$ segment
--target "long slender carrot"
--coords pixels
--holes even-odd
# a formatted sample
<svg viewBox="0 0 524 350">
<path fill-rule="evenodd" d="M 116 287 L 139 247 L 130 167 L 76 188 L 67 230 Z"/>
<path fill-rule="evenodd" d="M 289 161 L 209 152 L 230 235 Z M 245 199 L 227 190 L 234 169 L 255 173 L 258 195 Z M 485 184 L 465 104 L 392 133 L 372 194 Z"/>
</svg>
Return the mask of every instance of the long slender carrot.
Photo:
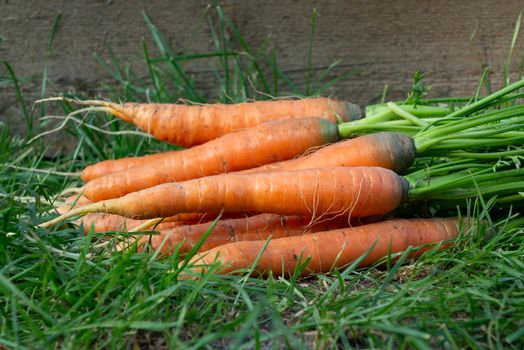
<svg viewBox="0 0 524 350">
<path fill-rule="evenodd" d="M 77 225 L 83 224 L 84 230 L 86 233 L 93 227 L 93 232 L 99 233 L 109 231 L 128 231 L 134 229 L 139 226 L 145 224 L 145 220 L 138 220 L 124 217 L 116 214 L 100 213 L 93 213 L 85 216 L 76 221 Z M 161 223 L 155 227 L 155 231 L 169 229 L 174 227 L 190 225 L 197 225 L 207 223 L 215 219 L 219 215 L 214 213 L 182 213 L 176 215 L 164 218 Z M 226 213 L 221 216 L 225 219 L 243 218 L 250 215 L 247 213 Z"/>
<path fill-rule="evenodd" d="M 317 118 L 303 118 L 267 122 L 255 128 L 243 130 L 223 136 L 206 144 L 184 151 L 178 152 L 177 156 L 151 162 L 142 167 L 136 167 L 96 179 L 86 185 L 86 196 L 95 201 L 118 197 L 128 193 L 171 181 L 178 181 L 220 173 L 242 170 L 291 158 L 302 153 L 309 148 L 334 142 L 340 138 L 352 137 L 355 131 L 360 129 L 364 126 L 349 123 L 335 124 L 326 120 Z M 485 145 L 515 145 L 515 137 L 506 137 L 505 133 L 522 129 L 524 106 L 518 105 L 469 117 L 462 120 L 456 120 L 457 112 L 450 114 L 447 118 L 453 117 L 449 122 L 432 127 L 422 121 L 422 130 L 412 137 L 412 141 L 398 142 L 407 152 L 399 155 L 398 161 L 393 163 L 394 169 L 399 170 L 399 163 L 405 168 L 416 155 L 434 152 L 448 153 L 452 150 L 461 150 L 481 147 Z M 389 142 L 379 143 L 373 145 L 386 147 L 376 154 L 391 152 Z M 370 165 L 371 158 L 364 158 L 365 164 Z M 502 123 L 506 118 L 512 121 Z M 418 117 L 412 116 L 410 120 Z M 383 164 L 372 164 L 378 166 Z"/>
<path fill-rule="evenodd" d="M 151 156 L 139 157 L 125 158 L 121 160 L 112 160 L 104 161 L 88 166 L 82 173 L 82 179 L 87 182 L 95 178 L 109 173 L 127 169 L 137 165 L 141 165 L 150 160 L 155 159 Z M 447 111 L 446 109 L 424 106 L 419 106 L 418 108 L 408 105 L 401 105 L 402 109 L 426 118 L 430 116 L 443 116 Z M 378 123 L 383 122 L 384 119 L 392 118 L 395 114 L 391 112 L 384 111 L 380 113 L 373 113 L 371 117 L 361 120 L 353 121 L 353 127 L 361 126 L 365 129 L 369 128 Z M 402 121 L 396 121 L 395 129 L 400 127 L 400 130 L 406 132 L 410 128 L 408 123 L 402 123 Z M 378 149 L 388 150 L 388 147 L 379 148 Z M 380 157 L 373 157 L 369 159 L 380 159 Z M 371 165 L 378 166 L 382 166 L 379 163 Z M 391 128 L 394 126 L 389 124 L 387 128 Z M 374 155 L 380 153 L 375 151 Z M 349 136 L 346 132 L 346 137 Z"/>
<path fill-rule="evenodd" d="M 92 213 L 83 217 L 76 221 L 78 225 L 82 224 L 85 234 L 91 230 L 96 233 L 111 231 L 128 231 L 134 229 L 140 225 L 144 224 L 144 220 L 137 220 L 123 217 L 118 215 L 103 213 Z M 187 224 L 185 223 L 187 222 L 174 220 L 172 221 L 168 220 L 162 222 L 155 227 L 156 230 L 163 230 Z"/>
<path fill-rule="evenodd" d="M 348 166 L 376 166 L 390 169 L 398 173 L 405 171 L 413 162 L 415 157 L 415 148 L 412 138 L 404 134 L 387 132 L 365 135 L 351 139 L 342 141 L 319 148 L 312 152 L 291 160 L 268 164 L 238 172 L 244 174 L 257 172 L 305 169 L 325 167 Z"/>
<path fill-rule="evenodd" d="M 322 220 L 315 222 L 310 216 L 286 216 L 274 214 L 261 214 L 243 218 L 220 220 L 198 251 L 205 251 L 220 245 L 240 241 L 266 240 L 270 235 L 273 239 L 298 235 L 309 233 L 359 225 L 364 222 L 378 221 L 377 217 L 354 220 L 349 220 L 347 216 L 339 216 Z M 141 236 L 138 240 L 139 251 L 143 250 L 146 245 L 155 250 L 161 247 L 161 253 L 167 256 L 171 255 L 176 247 L 180 245 L 178 252 L 182 254 L 189 252 L 198 241 L 202 238 L 209 228 L 209 223 L 193 225 L 185 225 L 166 229 L 157 228 L 158 234 L 147 236 Z"/>
<path fill-rule="evenodd" d="M 145 223 L 146 221 L 123 217 L 119 215 L 104 213 L 92 213 L 82 217 L 74 222 L 75 224 L 82 225 L 86 233 L 92 230 L 96 233 L 111 231 L 120 231 L 124 230 L 129 231 Z M 157 230 L 162 230 L 183 225 L 195 225 L 205 223 L 215 219 L 219 215 L 215 213 L 183 213 L 164 218 L 161 223 L 154 228 Z M 66 199 L 66 203 L 56 208 L 56 211 L 60 214 L 65 214 L 74 209 L 82 208 L 82 207 L 93 203 L 83 196 L 73 196 Z M 226 213 L 221 215 L 225 219 L 246 217 L 250 214 L 244 213 Z"/>
<path fill-rule="evenodd" d="M 92 213 L 82 217 L 75 221 L 75 224 L 82 225 L 85 233 L 89 232 L 91 230 L 96 233 L 111 231 L 131 230 L 145 223 L 144 220 L 135 220 L 131 218 L 126 218 L 118 215 L 103 213 Z M 55 208 L 58 213 L 63 215 L 70 211 L 93 203 L 84 196 L 71 196 L 65 199 L 65 203 Z M 193 217 L 189 217 L 188 214 L 184 214 L 174 217 L 166 218 L 156 227 L 159 229 L 166 229 L 187 223 L 180 220 L 188 217 L 193 222 Z M 200 216 L 203 214 L 193 214 Z"/>
<path fill-rule="evenodd" d="M 119 104 L 105 101 L 95 100 L 82 101 L 65 98 L 51 98 L 45 100 L 64 100 L 82 105 L 96 106 L 98 111 L 102 108 L 125 121 L 130 122 L 152 135 L 157 139 L 182 146 L 192 146 L 201 144 L 236 130 L 253 127 L 270 120 L 289 118 L 298 118 L 315 116 L 329 120 L 333 122 L 359 119 L 362 115 L 360 107 L 346 102 L 327 98 L 309 98 L 293 100 L 287 99 L 268 101 L 249 102 L 237 104 L 186 105 L 180 104 L 153 104 L 127 103 Z"/>
<path fill-rule="evenodd" d="M 381 215 L 391 211 L 406 201 L 424 201 L 431 199 L 460 201 L 467 198 L 492 195 L 509 196 L 518 194 L 524 185 L 524 168 L 493 171 L 493 164 L 480 164 L 461 161 L 440 164 L 402 177 L 390 170 L 376 167 L 339 167 L 268 172 L 248 174 L 224 174 L 185 181 L 178 183 L 168 183 L 113 199 L 99 202 L 76 209 L 40 225 L 42 227 L 47 227 L 71 217 L 96 212 L 104 212 L 142 219 L 173 216 L 181 213 L 252 212 L 288 215 L 307 215 L 316 218 L 328 215 L 346 215 L 353 217 Z"/>
<path fill-rule="evenodd" d="M 413 162 L 415 154 L 413 141 L 409 136 L 398 133 L 381 132 L 383 133 L 370 134 L 324 146 L 297 158 L 279 162 L 271 163 L 254 168 L 238 171 L 242 173 L 246 173 L 279 170 L 288 170 L 338 166 L 378 166 L 401 172 L 408 168 Z M 140 157 L 133 157 L 103 161 L 87 167 L 82 171 L 82 179 L 86 182 L 108 174 L 126 170 L 135 166 L 141 166 L 152 161 L 173 155 L 179 151 L 172 151 L 168 153 L 162 153 Z"/>
<path fill-rule="evenodd" d="M 247 174 L 232 174 L 211 176 L 177 183 L 167 183 L 120 197 L 95 203 L 72 211 L 45 224 L 47 226 L 66 218 L 91 212 L 106 212 L 136 218 L 150 218 L 171 216 L 180 213 L 207 212 L 248 212 L 271 213 L 287 215 L 306 215 L 314 217 L 329 215 L 345 214 L 356 217 L 380 215 L 391 211 L 408 198 L 409 185 L 405 179 L 388 169 L 373 167 L 335 167 L 329 168 Z"/>
<path fill-rule="evenodd" d="M 359 266 L 366 266 L 372 264 L 391 253 L 396 253 L 404 251 L 410 247 L 426 246 L 413 252 L 412 256 L 419 255 L 426 250 L 434 248 L 430 245 L 456 238 L 460 232 L 457 218 L 438 219 L 397 219 L 355 227 L 308 234 L 271 240 L 262 252 L 266 241 L 245 241 L 226 244 L 196 255 L 191 259 L 188 265 L 193 272 L 203 272 L 216 262 L 222 264 L 218 272 L 223 274 L 242 269 L 248 268 L 257 262 L 255 273 L 265 275 L 271 271 L 274 275 L 289 275 L 293 274 L 300 260 L 310 258 L 301 275 L 328 271 L 345 266 L 358 258 L 369 250 L 369 254 L 362 260 Z M 441 248 L 448 247 L 452 242 L 442 243 Z"/>
<path fill-rule="evenodd" d="M 164 158 L 149 162 L 143 166 L 134 167 L 123 171 L 114 173 L 92 180 L 85 185 L 84 195 L 93 201 L 98 201 L 106 199 L 120 197 L 126 194 L 167 182 L 181 181 L 195 178 L 251 168 L 265 164 L 289 159 L 301 154 L 312 147 L 335 142 L 339 140 L 337 124 L 324 119 L 314 117 L 310 118 L 277 120 L 264 123 L 254 128 L 241 130 L 226 135 L 202 145 L 173 153 Z"/>
<path fill-rule="evenodd" d="M 130 168 L 163 158 L 176 154 L 179 151 L 169 151 L 167 152 L 158 153 L 137 157 L 127 157 L 114 160 L 106 160 L 87 166 L 80 174 L 82 181 L 86 183 L 94 179 L 108 174 L 126 170 Z"/>
</svg>

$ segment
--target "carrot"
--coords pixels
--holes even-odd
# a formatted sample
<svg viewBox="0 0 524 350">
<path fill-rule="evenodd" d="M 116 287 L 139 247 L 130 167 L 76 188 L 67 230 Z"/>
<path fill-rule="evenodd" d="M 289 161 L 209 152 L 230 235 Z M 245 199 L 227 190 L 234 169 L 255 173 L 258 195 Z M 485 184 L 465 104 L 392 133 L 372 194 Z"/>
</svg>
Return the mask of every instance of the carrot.
<svg viewBox="0 0 524 350">
<path fill-rule="evenodd" d="M 231 105 L 225 104 L 197 105 L 124 103 L 120 104 L 105 101 L 95 100 L 79 101 L 66 98 L 51 98 L 45 100 L 63 100 L 82 105 L 96 106 L 98 110 L 103 109 L 107 112 L 127 122 L 131 122 L 157 139 L 182 146 L 190 146 L 199 145 L 236 130 L 253 127 L 270 120 L 289 118 L 298 118 L 315 116 L 329 120 L 333 122 L 359 119 L 362 114 L 360 107 L 346 102 L 327 98 L 308 98 L 296 100 L 282 100 L 249 102 Z"/>
<path fill-rule="evenodd" d="M 82 181 L 86 183 L 96 178 L 112 173 L 125 170 L 140 165 L 174 154 L 179 151 L 169 151 L 167 152 L 151 154 L 139 157 L 129 157 L 113 160 L 105 160 L 86 167 L 80 174 Z"/>
<path fill-rule="evenodd" d="M 100 162 L 87 167 L 82 173 L 82 179 L 86 182 L 106 174 L 127 169 L 134 166 L 143 164 L 147 161 L 163 157 L 159 154 L 154 156 L 150 155 L 142 157 L 135 157 L 125 158 L 121 160 L 112 160 Z M 364 155 L 360 159 L 368 159 L 369 166 L 370 165 L 391 168 L 391 159 L 400 152 L 398 147 L 392 147 L 393 137 L 391 137 L 386 140 L 381 140 L 377 139 L 369 142 L 374 143 L 384 143 L 376 145 L 377 149 L 370 149 L 369 145 L 364 146 L 366 151 L 372 151 L 373 156 L 369 157 Z M 402 108 L 413 113 L 426 117 L 434 115 L 443 115 L 447 110 L 439 108 L 432 108 L 425 106 L 420 106 L 415 109 L 411 106 L 403 104 Z M 366 128 L 371 127 L 376 123 L 383 121 L 385 114 L 389 119 L 393 113 L 387 113 L 381 112 L 363 120 L 359 120 L 353 123 L 351 127 L 357 127 L 362 125 Z M 342 158 L 348 155 L 342 154 L 338 161 L 334 160 L 332 155 L 328 158 L 335 161 L 329 166 L 341 165 L 344 163 L 351 163 Z M 386 161 L 386 165 L 382 165 L 380 161 L 384 156 L 381 155 L 386 155 L 390 158 Z M 413 142 L 407 140 L 407 136 L 396 134 L 405 140 L 401 142 Z M 360 150 L 360 146 L 356 146 L 356 148 L 351 150 L 347 148 L 348 151 L 355 152 Z M 399 169 L 403 167 L 397 160 L 394 165 Z M 318 156 L 315 161 L 324 158 Z M 400 130 L 406 131 L 404 125 Z M 346 137 L 352 136 L 346 132 Z M 394 126 L 388 125 L 388 129 Z M 378 161 L 372 164 L 372 160 Z M 407 168 L 409 164 L 403 166 Z M 341 151 L 347 149 L 345 147 Z M 411 153 L 406 156 L 408 158 Z M 364 163 L 360 165 L 368 165 Z"/>
<path fill-rule="evenodd" d="M 96 233 L 111 231 L 128 231 L 134 229 L 140 225 L 144 224 L 144 220 L 136 220 L 112 214 L 102 213 L 91 213 L 79 219 L 75 224 L 81 225 L 82 223 L 85 233 L 89 232 L 91 229 Z M 172 221 L 166 220 L 157 225 L 155 229 L 160 230 L 168 229 L 185 224 L 185 221 L 178 221 L 174 220 Z"/>
<path fill-rule="evenodd" d="M 360 220 L 349 220 L 348 217 L 340 216 L 314 222 L 312 218 L 307 216 L 286 216 L 274 214 L 261 214 L 244 218 L 220 220 L 216 225 L 201 247 L 199 251 L 204 251 L 228 243 L 242 241 L 264 240 L 271 236 L 273 239 L 332 229 L 360 225 Z M 187 225 L 164 229 L 158 229 L 158 234 L 149 236 L 141 236 L 137 242 L 140 252 L 147 245 L 156 250 L 161 247 L 161 253 L 166 256 L 171 255 L 177 246 L 180 245 L 178 252 L 184 254 L 190 251 L 193 247 L 206 233 L 209 228 L 209 223 L 193 225 Z M 364 219 L 368 222 L 379 219 L 374 217 Z"/>
<path fill-rule="evenodd" d="M 417 256 L 430 249 L 440 242 L 456 238 L 460 232 L 457 218 L 439 218 L 437 219 L 397 219 L 355 227 L 308 234 L 271 240 L 263 251 L 266 241 L 247 241 L 231 243 L 219 246 L 203 253 L 198 254 L 191 258 L 188 265 L 191 270 L 198 272 L 205 272 L 211 264 L 218 263 L 222 265 L 217 272 L 223 274 L 251 267 L 259 256 L 255 270 L 256 274 L 267 275 L 270 271 L 275 275 L 292 275 L 297 267 L 301 258 L 303 264 L 307 258 L 310 258 L 301 274 L 306 275 L 313 273 L 327 272 L 347 265 L 369 251 L 368 255 L 364 257 L 359 266 L 369 266 L 387 255 L 404 251 L 410 247 L 424 247 L 416 249 L 410 256 Z M 446 242 L 439 247 L 444 248 L 450 246 L 452 242 Z"/>
<path fill-rule="evenodd" d="M 75 221 L 75 224 L 83 226 L 85 234 L 91 230 L 96 233 L 111 231 L 126 231 L 131 230 L 145 223 L 145 221 L 128 218 L 119 215 L 104 213 L 91 213 Z M 205 223 L 215 219 L 219 215 L 212 213 L 184 213 L 164 218 L 161 223 L 154 228 L 157 230 L 161 230 L 183 225 L 191 225 Z M 65 200 L 66 203 L 56 208 L 58 214 L 65 214 L 73 209 L 82 207 L 93 203 L 83 196 L 71 196 Z M 227 213 L 222 215 L 223 218 L 228 218 L 245 217 L 249 214 L 243 213 Z"/>
<path fill-rule="evenodd" d="M 338 166 L 378 166 L 401 172 L 408 168 L 412 164 L 415 155 L 413 142 L 411 138 L 404 134 L 384 132 L 380 133 L 367 135 L 325 146 L 298 158 L 272 163 L 241 171 L 238 173 L 247 173 L 280 170 L 289 170 Z M 157 160 L 152 155 L 143 157 L 129 158 L 100 162 L 86 168 L 81 174 L 85 182 L 102 176 L 104 171 L 106 174 L 117 172 L 120 167 L 123 171 L 134 166 L 132 165 L 146 163 L 150 160 Z M 164 153 L 153 155 L 161 158 Z M 177 150 L 164 155 L 169 156 Z M 109 181 L 109 177 L 101 181 Z"/>
<path fill-rule="evenodd" d="M 126 218 L 118 215 L 103 213 L 91 213 L 75 221 L 75 224 L 83 226 L 85 234 L 91 230 L 96 233 L 108 231 L 115 231 L 130 230 L 144 224 L 144 220 L 135 220 L 130 218 Z M 59 214 L 65 214 L 74 209 L 80 208 L 86 205 L 92 204 L 92 202 L 84 196 L 71 196 L 65 199 L 65 203 L 57 207 L 56 210 Z M 176 218 L 165 218 L 162 223 L 156 227 L 165 229 L 183 224 L 185 222 L 176 220 L 178 217 Z"/>
<path fill-rule="evenodd" d="M 142 219 L 172 216 L 181 213 L 252 212 L 288 215 L 307 215 L 315 218 L 332 215 L 347 215 L 352 218 L 386 214 L 406 201 L 449 200 L 460 204 L 463 199 L 494 195 L 506 196 L 517 195 L 524 185 L 524 168 L 493 171 L 493 164 L 458 161 L 435 165 L 402 177 L 390 170 L 376 167 L 339 167 L 244 174 L 224 174 L 174 183 L 168 183 L 113 199 L 99 202 L 76 209 L 40 225 L 40 227 L 47 227 L 74 216 L 97 212 L 104 212 Z"/>
<path fill-rule="evenodd" d="M 136 167 L 96 179 L 87 184 L 85 190 L 86 196 L 94 201 L 112 198 L 170 181 L 179 181 L 221 173 L 248 169 L 270 163 L 289 159 L 302 153 L 307 149 L 353 136 L 355 132 L 366 128 L 370 121 L 363 118 L 364 125 L 352 123 L 335 124 L 327 120 L 316 118 L 301 118 L 266 122 L 255 128 L 243 130 L 223 136 L 206 144 L 179 152 L 175 156 L 157 160 L 140 167 Z M 393 152 L 398 158 L 387 165 L 398 171 L 408 166 L 415 156 L 438 152 L 445 154 L 455 150 L 463 150 L 494 145 L 515 145 L 515 137 L 508 137 L 507 132 L 522 129 L 524 106 L 517 105 L 462 119 L 454 119 L 461 114 L 457 110 L 449 115 L 450 121 L 432 127 L 409 113 L 409 122 L 418 123 L 418 132 L 410 140 L 399 142 L 391 150 L 392 142 L 372 142 L 377 147 L 384 147 L 379 151 L 372 151 L 376 155 L 385 154 Z M 375 158 L 359 158 L 366 165 L 383 166 L 382 157 Z M 407 153 L 396 152 L 400 148 Z M 363 165 L 353 161 L 351 165 Z M 403 136 L 398 136 L 397 140 L 402 140 Z M 508 118 L 512 121 L 502 123 Z"/>
<path fill-rule="evenodd" d="M 66 218 L 91 212 L 106 212 L 140 219 L 171 216 L 180 213 L 207 212 L 248 212 L 273 213 L 287 215 L 308 215 L 316 218 L 325 215 L 338 215 L 345 214 L 357 217 L 379 215 L 389 212 L 407 199 L 409 186 L 405 179 L 387 169 L 372 167 L 334 167 L 328 168 L 264 173 L 216 175 L 177 183 L 167 183 L 120 197 L 95 203 L 72 211 L 45 224 L 47 226 Z"/>
<path fill-rule="evenodd" d="M 202 145 L 172 153 L 163 158 L 149 162 L 143 166 L 139 166 L 111 174 L 92 180 L 85 185 L 84 195 L 93 201 L 98 201 L 106 199 L 120 197 L 126 194 L 167 182 L 180 181 L 255 167 L 265 164 L 289 159 L 304 152 L 312 147 L 334 142 L 339 140 L 337 124 L 324 119 L 313 118 L 289 119 L 266 122 L 254 128 L 241 130 L 226 135 Z"/>
<path fill-rule="evenodd" d="M 109 231 L 123 231 L 135 229 L 137 227 L 145 224 L 145 220 L 138 220 L 124 217 L 119 215 L 104 213 L 91 213 L 75 221 L 76 225 L 83 225 L 84 231 L 86 233 L 93 228 L 93 232 L 97 233 Z M 163 218 L 160 224 L 155 226 L 155 230 L 163 230 L 178 226 L 195 225 L 207 223 L 215 219 L 220 214 L 216 213 L 183 213 L 172 216 Z M 63 204 L 54 209 L 60 214 L 65 214 L 74 209 L 80 208 L 93 203 L 83 195 L 79 196 L 71 196 L 66 198 Z M 247 213 L 222 213 L 221 219 L 235 219 L 248 217 L 253 214 Z"/>
<path fill-rule="evenodd" d="M 128 231 L 134 229 L 139 226 L 145 224 L 145 220 L 138 220 L 124 217 L 119 215 L 104 213 L 93 213 L 85 216 L 76 222 L 77 225 L 83 224 L 84 230 L 87 233 L 93 225 L 93 231 L 97 233 L 109 231 Z M 155 227 L 155 231 L 168 229 L 180 226 L 204 224 L 216 218 L 219 214 L 205 213 L 184 213 L 164 218 L 161 223 Z M 222 216 L 224 218 L 239 218 L 245 217 L 249 214 L 243 213 L 227 213 Z"/>
<path fill-rule="evenodd" d="M 374 134 L 365 135 L 325 146 L 314 151 L 297 158 L 280 162 L 267 164 L 262 166 L 245 170 L 238 172 L 244 174 L 257 172 L 304 169 L 325 167 L 346 166 L 377 166 L 393 170 L 398 173 L 404 171 L 413 163 L 415 156 L 415 152 L 413 140 L 409 136 L 399 133 L 383 132 Z"/>
</svg>

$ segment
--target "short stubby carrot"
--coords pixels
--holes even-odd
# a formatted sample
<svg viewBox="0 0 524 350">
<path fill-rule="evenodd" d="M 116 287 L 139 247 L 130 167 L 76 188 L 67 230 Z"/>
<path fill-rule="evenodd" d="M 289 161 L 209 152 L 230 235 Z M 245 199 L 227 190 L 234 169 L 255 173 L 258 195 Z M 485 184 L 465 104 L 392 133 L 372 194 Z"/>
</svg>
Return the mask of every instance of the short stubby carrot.
<svg viewBox="0 0 524 350">
<path fill-rule="evenodd" d="M 336 268 L 344 267 L 367 252 L 367 256 L 362 260 L 359 266 L 369 266 L 387 255 L 404 251 L 410 247 L 422 247 L 414 251 L 412 256 L 419 255 L 423 252 L 434 247 L 430 245 L 456 238 L 460 232 L 457 218 L 436 218 L 434 219 L 396 219 L 356 227 L 333 230 L 271 240 L 263 251 L 266 241 L 245 241 L 226 244 L 196 255 L 191 259 L 188 266 L 195 272 L 205 272 L 212 264 L 221 263 L 217 271 L 223 274 L 251 267 L 259 257 L 255 269 L 256 274 L 265 275 L 271 272 L 275 275 L 292 275 L 300 262 L 304 264 L 306 260 L 310 258 L 301 275 L 331 271 Z M 448 247 L 451 242 L 445 242 L 441 247 Z"/>
<path fill-rule="evenodd" d="M 166 217 L 181 213 L 245 212 L 271 213 L 286 215 L 306 215 L 316 218 L 328 215 L 346 215 L 350 217 L 358 217 L 380 215 L 390 212 L 408 199 L 409 187 L 407 180 L 390 170 L 377 167 L 333 167 L 326 168 L 246 174 L 224 174 L 200 178 L 177 183 L 167 183 L 120 197 L 95 203 L 72 211 L 41 225 L 48 226 L 67 218 L 92 212 L 106 212 L 140 219 Z"/>
<path fill-rule="evenodd" d="M 200 247 L 199 251 L 205 251 L 220 245 L 240 241 L 264 240 L 270 237 L 273 239 L 299 235 L 314 232 L 359 225 L 360 220 L 351 220 L 345 216 L 338 216 L 317 221 L 308 216 L 287 216 L 275 214 L 260 214 L 243 218 L 219 220 L 207 238 Z M 157 234 L 149 236 L 141 236 L 137 241 L 139 252 L 147 246 L 154 250 L 160 249 L 161 253 L 166 256 L 170 255 L 178 248 L 178 254 L 184 254 L 190 251 L 206 233 L 210 227 L 210 223 L 191 225 L 184 225 L 166 229 L 162 228 L 157 229 Z"/>
<path fill-rule="evenodd" d="M 86 183 L 94 179 L 108 174 L 126 170 L 135 166 L 142 165 L 149 162 L 166 157 L 179 151 L 167 151 L 169 152 L 158 153 L 137 157 L 128 157 L 112 160 L 107 160 L 95 163 L 84 168 L 84 169 L 81 173 L 81 180 Z"/>
<path fill-rule="evenodd" d="M 165 157 L 147 163 L 143 166 L 132 167 L 126 170 L 102 176 L 87 183 L 84 189 L 85 196 L 94 201 L 120 197 L 126 194 L 148 188 L 162 183 L 180 181 L 246 169 L 292 158 L 303 153 L 312 147 L 317 147 L 323 144 L 337 142 L 339 138 L 337 124 L 321 118 L 311 117 L 312 118 L 289 119 L 266 122 L 254 128 L 241 130 L 226 135 L 202 145 L 172 153 Z"/>
<path fill-rule="evenodd" d="M 360 107 L 349 103 L 328 98 L 306 98 L 294 100 L 287 99 L 229 104 L 190 105 L 176 104 L 125 103 L 121 104 L 95 100 L 82 101 L 68 100 L 75 103 L 84 105 L 99 106 L 106 109 L 106 111 L 125 121 L 130 122 L 159 140 L 178 145 L 188 147 L 201 144 L 237 130 L 256 126 L 266 121 L 289 118 L 298 118 L 315 116 L 329 120 L 333 122 L 355 120 L 363 116 Z"/>
</svg>

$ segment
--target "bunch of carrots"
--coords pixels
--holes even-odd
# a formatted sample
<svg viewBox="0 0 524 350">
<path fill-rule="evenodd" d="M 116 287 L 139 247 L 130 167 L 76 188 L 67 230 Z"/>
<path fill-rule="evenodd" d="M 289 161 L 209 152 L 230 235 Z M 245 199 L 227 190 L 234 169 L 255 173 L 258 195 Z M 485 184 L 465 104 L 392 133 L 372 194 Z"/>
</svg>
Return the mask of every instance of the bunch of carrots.
<svg viewBox="0 0 524 350">
<path fill-rule="evenodd" d="M 369 265 L 388 255 L 417 247 L 410 255 L 417 256 L 427 249 L 448 247 L 458 235 L 474 226 L 473 220 L 454 217 L 404 219 L 395 217 L 394 212 L 411 204 L 443 209 L 445 213 L 462 208 L 468 199 L 496 196 L 495 206 L 517 205 L 523 200 L 524 171 L 512 162 L 524 154 L 524 105 L 518 103 L 518 90 L 524 87 L 524 81 L 519 81 L 483 98 L 473 99 L 464 104 L 457 100 L 391 102 L 362 109 L 347 102 L 324 98 L 204 105 L 115 103 L 96 100 L 81 101 L 64 98 L 53 98 L 84 106 L 81 111 L 102 110 L 131 123 L 160 140 L 187 147 L 181 150 L 100 162 L 86 167 L 81 174 L 84 186 L 66 191 L 74 194 L 58 208 L 59 216 L 39 226 L 50 227 L 70 218 L 82 217 L 75 222 L 94 232 L 133 231 L 132 239 L 122 241 L 118 249 L 155 250 L 164 255 L 176 254 L 190 257 L 181 262 L 190 275 L 211 269 L 220 274 L 248 268 L 255 274 L 292 275 L 299 267 L 302 274 L 325 272 L 342 267 L 360 258 L 360 266 Z"/>
</svg>

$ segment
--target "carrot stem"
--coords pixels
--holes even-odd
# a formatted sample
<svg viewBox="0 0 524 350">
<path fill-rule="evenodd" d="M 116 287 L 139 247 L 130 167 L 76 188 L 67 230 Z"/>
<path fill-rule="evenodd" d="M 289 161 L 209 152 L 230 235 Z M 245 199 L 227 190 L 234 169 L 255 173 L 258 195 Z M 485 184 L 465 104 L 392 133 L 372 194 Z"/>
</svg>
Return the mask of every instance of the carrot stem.
<svg viewBox="0 0 524 350">
<path fill-rule="evenodd" d="M 524 128 L 524 116 L 512 121 L 518 124 L 514 124 L 505 123 L 503 128 L 493 125 L 489 125 L 484 128 L 467 132 L 450 134 L 438 137 L 432 136 L 426 136 L 422 139 L 416 135 L 413 137 L 415 144 L 415 146 L 419 154 L 431 149 L 433 146 L 449 140 L 457 140 L 461 148 L 468 148 L 472 146 L 469 144 L 468 139 L 472 139 L 472 145 L 477 145 L 479 140 L 488 136 L 492 136 L 510 131 L 518 130 Z"/>
<path fill-rule="evenodd" d="M 394 131 L 412 135 L 417 155 L 423 154 L 430 151 L 460 149 L 478 147 L 511 145 L 513 142 L 521 140 L 519 132 L 524 126 L 524 105 L 517 105 L 475 115 L 472 114 L 500 100 L 508 94 L 523 87 L 524 80 L 521 80 L 477 101 L 467 105 L 441 118 L 434 118 L 430 121 L 422 119 L 429 113 L 437 113 L 445 109 L 422 108 L 425 106 L 399 105 L 391 101 L 385 105 L 377 105 L 368 107 L 368 116 L 362 120 L 340 124 L 339 131 L 342 138 L 350 137 L 356 134 L 362 134 L 377 131 Z M 412 124 L 406 125 L 398 121 L 399 116 Z M 496 142 L 493 138 L 499 138 Z M 513 132 L 512 136 L 507 134 Z"/>
<path fill-rule="evenodd" d="M 389 102 L 388 101 L 387 106 L 392 112 L 416 125 L 423 127 L 427 127 L 429 125 L 428 123 L 423 121 L 407 111 L 401 108 L 396 104 L 393 102 Z"/>
<path fill-rule="evenodd" d="M 514 193 L 520 189 L 524 188 L 524 181 L 517 181 L 513 182 L 499 184 L 493 184 L 488 187 L 485 183 L 483 188 L 480 190 L 475 188 L 471 188 L 457 189 L 453 191 L 448 193 L 443 194 L 436 193 L 431 195 L 431 199 L 436 200 L 440 200 L 442 199 L 452 201 L 460 200 L 474 197 L 478 195 L 488 196 L 493 195 L 507 195 L 509 191 L 509 193 Z"/>
<path fill-rule="evenodd" d="M 421 198 L 442 199 L 456 199 L 455 195 L 448 191 L 464 191 L 464 193 L 468 193 L 470 197 L 479 194 L 485 195 L 495 193 L 498 191 L 516 190 L 523 187 L 524 175 L 524 169 L 516 169 L 497 171 L 488 168 L 475 171 L 466 170 L 451 174 L 432 178 L 425 183 L 419 180 L 409 179 L 410 175 L 405 177 L 411 184 L 415 183 L 416 185 L 410 189 L 409 195 L 410 201 L 415 201 Z M 508 182 L 501 185 L 497 183 L 503 181 Z M 467 198 L 465 195 L 459 198 Z M 509 181 L 510 177 L 513 181 Z"/>
<path fill-rule="evenodd" d="M 468 145 L 468 148 L 480 147 L 484 149 L 488 147 L 492 147 L 505 146 L 515 145 L 524 143 L 524 135 L 521 136 L 508 138 L 498 138 L 474 139 L 469 139 L 455 140 L 446 142 L 446 141 L 439 144 L 433 145 L 429 151 L 433 152 L 455 150 L 459 149 L 463 149 L 466 144 Z M 446 155 L 450 153 L 447 151 Z M 499 135 L 493 135 L 496 136 L 501 136 Z"/>
<path fill-rule="evenodd" d="M 462 158 L 477 159 L 495 159 L 503 157 L 508 157 L 515 156 L 524 155 L 524 149 L 515 149 L 497 152 L 491 152 L 485 153 L 477 152 L 455 151 L 449 153 L 450 157 Z"/>
<path fill-rule="evenodd" d="M 470 118 L 452 121 L 440 127 L 435 127 L 428 130 L 424 130 L 419 133 L 418 137 L 422 137 L 424 136 L 428 138 L 441 136 L 471 128 L 506 119 L 522 115 L 524 109 L 524 105 L 515 105 L 517 106 L 508 107 L 502 110 L 497 110 L 487 113 L 469 117 Z"/>
<path fill-rule="evenodd" d="M 485 97 L 454 112 L 448 115 L 445 119 L 450 118 L 463 117 L 463 116 L 480 109 L 485 106 L 501 97 L 506 95 L 523 87 L 524 87 L 524 79 L 512 84 Z"/>
<path fill-rule="evenodd" d="M 405 115 L 401 116 L 384 106 L 378 106 L 371 109 L 372 113 L 367 113 L 366 117 L 362 119 L 339 124 L 339 133 L 342 138 L 349 138 L 357 134 L 361 131 L 368 133 L 374 131 L 393 131 L 404 132 L 406 129 L 394 128 L 395 123 L 399 123 L 399 117 L 402 122 L 406 120 Z M 400 105 L 395 105 L 399 114 L 404 112 L 415 118 L 431 118 L 443 116 L 449 113 L 449 109 L 445 108 L 426 106 Z M 408 133 L 420 130 L 421 126 L 409 119 L 410 123 L 405 126 L 411 128 Z M 439 119 L 432 119 L 431 122 L 435 122 Z"/>
</svg>

